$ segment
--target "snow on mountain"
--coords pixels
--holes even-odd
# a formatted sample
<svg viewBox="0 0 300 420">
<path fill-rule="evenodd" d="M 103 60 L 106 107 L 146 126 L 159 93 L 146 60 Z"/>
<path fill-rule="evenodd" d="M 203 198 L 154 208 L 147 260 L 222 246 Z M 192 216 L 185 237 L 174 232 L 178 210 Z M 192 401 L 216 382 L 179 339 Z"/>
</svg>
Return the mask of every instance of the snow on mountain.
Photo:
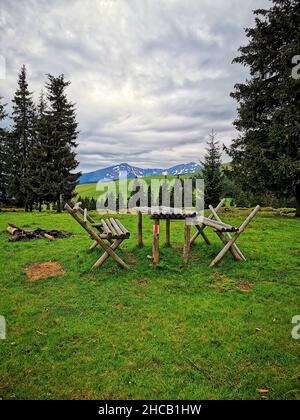
<svg viewBox="0 0 300 420">
<path fill-rule="evenodd" d="M 127 177 L 130 178 L 142 177 L 158 175 L 162 175 L 166 171 L 171 176 L 184 175 L 193 173 L 199 170 L 201 170 L 201 166 L 194 162 L 190 162 L 192 163 L 177 165 L 168 169 L 144 169 L 132 166 L 126 163 L 124 163 L 87 173 L 82 174 L 80 178 L 80 184 L 96 183 L 100 181 L 118 180 L 121 173 L 121 178 L 123 178 L 122 173 L 127 172 Z"/>
</svg>

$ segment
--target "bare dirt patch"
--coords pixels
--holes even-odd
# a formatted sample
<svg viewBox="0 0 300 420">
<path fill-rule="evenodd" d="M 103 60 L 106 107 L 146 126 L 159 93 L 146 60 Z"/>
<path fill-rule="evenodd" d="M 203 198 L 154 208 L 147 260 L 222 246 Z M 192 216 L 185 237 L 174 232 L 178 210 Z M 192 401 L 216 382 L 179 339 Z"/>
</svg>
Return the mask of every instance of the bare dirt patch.
<svg viewBox="0 0 300 420">
<path fill-rule="evenodd" d="M 149 283 L 149 279 L 145 277 L 143 278 L 141 278 L 137 279 L 137 284 L 140 285 L 145 285 Z"/>
<path fill-rule="evenodd" d="M 244 292 L 249 292 L 253 289 L 254 285 L 249 282 L 245 280 L 242 280 L 236 287 L 236 289 Z"/>
<path fill-rule="evenodd" d="M 124 307 L 124 305 L 120 303 L 118 304 L 113 304 L 112 306 L 117 309 L 123 309 Z"/>
<path fill-rule="evenodd" d="M 127 250 L 126 254 L 128 261 L 131 265 L 137 265 L 137 260 L 135 255 L 131 252 L 128 252 Z"/>
<path fill-rule="evenodd" d="M 57 276 L 63 275 L 65 272 L 61 265 L 57 262 L 48 262 L 44 263 L 39 263 L 33 264 L 25 268 L 25 272 L 28 278 L 32 281 L 36 281 L 42 278 Z"/>
</svg>

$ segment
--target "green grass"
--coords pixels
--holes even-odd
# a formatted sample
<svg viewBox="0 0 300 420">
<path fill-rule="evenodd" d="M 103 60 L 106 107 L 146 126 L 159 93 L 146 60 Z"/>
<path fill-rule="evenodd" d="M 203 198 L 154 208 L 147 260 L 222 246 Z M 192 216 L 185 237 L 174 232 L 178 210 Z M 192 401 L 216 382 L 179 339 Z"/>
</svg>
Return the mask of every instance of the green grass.
<svg viewBox="0 0 300 420">
<path fill-rule="evenodd" d="M 124 271 L 109 261 L 100 269 L 92 271 L 91 267 L 99 255 L 99 251 L 87 252 L 90 241 L 78 224 L 67 214 L 36 213 L 31 214 L 19 213 L 0 213 L 0 291 L 0 314 L 7 318 L 7 340 L 0 340 L 0 399 L 104 399 L 157 398 L 174 399 L 261 399 L 257 388 L 269 388 L 268 399 L 300 398 L 300 342 L 291 338 L 291 318 L 299 313 L 300 271 L 299 267 L 300 247 L 300 220 L 261 212 L 238 241 L 248 260 L 244 263 L 235 263 L 228 254 L 218 268 L 210 269 L 208 264 L 222 246 L 217 237 L 207 230 L 214 243 L 209 247 L 199 240 L 193 248 L 192 258 L 188 267 L 184 267 L 180 251 L 183 235 L 182 222 L 172 223 L 173 248 L 161 247 L 161 265 L 154 269 L 147 257 L 151 252 L 151 221 L 145 216 L 145 248 L 135 248 L 136 230 L 135 216 L 122 216 L 122 221 L 132 233 L 132 238 L 123 245 L 120 255 L 131 262 L 131 270 Z M 45 239 L 15 243 L 8 242 L 8 235 L 5 230 L 7 222 L 29 228 L 37 227 L 63 229 L 73 233 L 71 238 L 50 242 Z M 57 261 L 65 268 L 66 275 L 30 282 L 22 271 L 29 263 Z M 235 212 L 224 215 L 224 220 L 238 226 L 245 217 L 245 212 Z M 248 292 L 240 291 L 236 286 L 246 281 L 254 287 Z"/>
</svg>

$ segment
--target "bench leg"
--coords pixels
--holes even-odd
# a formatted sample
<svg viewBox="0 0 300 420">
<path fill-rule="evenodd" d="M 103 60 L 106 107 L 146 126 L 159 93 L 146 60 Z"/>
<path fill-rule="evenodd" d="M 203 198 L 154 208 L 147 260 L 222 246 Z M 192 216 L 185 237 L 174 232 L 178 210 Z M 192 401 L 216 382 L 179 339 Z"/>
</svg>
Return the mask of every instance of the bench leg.
<svg viewBox="0 0 300 420">
<path fill-rule="evenodd" d="M 224 256 L 229 250 L 230 249 L 241 234 L 246 228 L 251 221 L 259 210 L 260 210 L 260 206 L 256 206 L 255 208 L 246 219 L 240 227 L 236 234 L 231 238 L 220 252 L 211 263 L 210 266 L 211 267 L 215 266 Z"/>
<path fill-rule="evenodd" d="M 171 223 L 169 219 L 166 219 L 166 244 L 167 246 L 171 246 L 170 233 L 170 223 Z"/>
<path fill-rule="evenodd" d="M 140 248 L 144 247 L 143 246 L 143 233 L 142 235 L 143 228 L 143 219 L 141 211 L 140 213 L 139 211 L 137 216 L 138 220 L 138 233 L 137 246 Z"/>
<path fill-rule="evenodd" d="M 190 239 L 191 225 L 187 224 L 185 224 L 184 235 L 184 248 L 183 255 L 185 264 L 188 264 L 190 256 L 190 247 L 191 241 Z"/>
<path fill-rule="evenodd" d="M 154 264 L 158 264 L 159 262 L 159 220 L 155 219 L 153 221 L 153 243 L 152 247 L 153 257 L 153 262 Z"/>
<path fill-rule="evenodd" d="M 90 247 L 89 246 L 89 250 L 93 250 L 94 249 L 99 245 L 97 241 L 93 241 Z M 111 244 L 113 244 L 114 241 L 112 239 L 108 238 L 106 240 Z"/>
<path fill-rule="evenodd" d="M 246 258 L 235 243 L 233 243 L 231 250 L 233 247 L 235 253 L 237 257 L 236 259 L 246 261 Z M 218 215 L 215 211 L 212 206 L 209 206 L 210 209 L 213 215 L 213 216 L 217 221 L 222 222 L 221 218 Z M 233 239 L 229 232 L 227 232 L 223 235 L 229 240 Z M 220 239 L 226 244 L 222 238 Z"/>
<path fill-rule="evenodd" d="M 98 244 L 98 242 L 94 241 L 89 248 L 89 250 L 92 250 L 96 248 Z"/>
<path fill-rule="evenodd" d="M 96 268 L 102 266 L 104 263 L 109 257 L 110 256 L 108 252 L 105 252 L 96 262 L 93 267 Z M 119 239 L 114 241 L 110 248 L 112 251 L 116 250 L 123 241 L 123 239 Z M 128 268 L 128 266 L 122 261 L 124 265 L 125 268 Z M 113 254 L 112 256 L 111 254 L 112 258 L 114 258 Z"/>
<path fill-rule="evenodd" d="M 242 257 L 239 254 L 234 247 L 235 244 L 234 243 L 230 249 L 229 249 L 233 257 L 236 261 L 243 261 Z M 218 236 L 225 246 L 227 244 L 232 237 L 230 235 L 230 239 L 227 239 L 223 233 L 218 231 L 216 231 L 217 236 Z"/>
<path fill-rule="evenodd" d="M 201 226 L 197 225 L 196 224 L 197 231 L 194 235 L 191 240 L 191 245 L 193 244 L 198 237 L 200 235 L 201 235 L 205 242 L 209 245 L 212 243 L 210 241 L 204 232 L 204 230 L 206 226 L 204 225 Z M 216 213 L 222 208 L 225 203 L 226 199 L 222 199 L 218 205 L 214 210 Z M 213 217 L 213 213 L 212 213 L 207 217 L 211 219 Z"/>
</svg>

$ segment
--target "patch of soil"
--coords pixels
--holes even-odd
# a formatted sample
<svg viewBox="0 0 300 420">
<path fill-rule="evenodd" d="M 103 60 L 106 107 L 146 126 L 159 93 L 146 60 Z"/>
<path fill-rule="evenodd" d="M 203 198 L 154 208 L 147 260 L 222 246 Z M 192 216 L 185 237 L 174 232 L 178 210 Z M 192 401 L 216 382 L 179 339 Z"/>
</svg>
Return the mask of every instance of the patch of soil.
<svg viewBox="0 0 300 420">
<path fill-rule="evenodd" d="M 126 255 L 129 263 L 133 265 L 137 265 L 137 260 L 134 254 L 130 252 L 126 252 Z"/>
<path fill-rule="evenodd" d="M 245 280 L 243 280 L 236 286 L 236 290 L 237 289 L 244 292 L 248 292 L 252 290 L 254 286 L 252 286 L 254 285 Z"/>
<path fill-rule="evenodd" d="M 25 268 L 25 272 L 27 276 L 30 280 L 35 281 L 40 280 L 38 279 L 54 276 L 59 276 L 64 274 L 65 272 L 61 265 L 57 262 L 48 262 L 44 263 L 39 263 L 33 264 Z"/>
<path fill-rule="evenodd" d="M 120 303 L 121 304 L 113 304 L 112 306 L 115 308 L 120 309 L 124 308 L 124 305 Z"/>
<path fill-rule="evenodd" d="M 149 279 L 145 277 L 146 278 L 141 278 L 137 279 L 137 284 L 140 285 L 145 285 L 149 283 Z"/>
</svg>

